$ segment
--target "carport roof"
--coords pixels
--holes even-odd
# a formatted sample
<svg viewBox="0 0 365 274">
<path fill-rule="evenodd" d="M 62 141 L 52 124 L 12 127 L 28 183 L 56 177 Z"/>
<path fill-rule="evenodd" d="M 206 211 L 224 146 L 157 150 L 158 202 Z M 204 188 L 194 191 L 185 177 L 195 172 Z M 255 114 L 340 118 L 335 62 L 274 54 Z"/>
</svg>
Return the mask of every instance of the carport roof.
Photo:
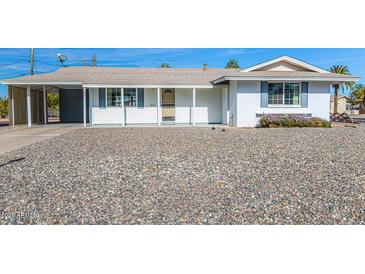
<svg viewBox="0 0 365 274">
<path fill-rule="evenodd" d="M 4 80 L 1 81 L 2 84 L 15 85 L 77 85 L 176 85 L 209 85 L 223 83 L 229 80 L 287 80 L 330 81 L 355 81 L 360 78 L 350 75 L 345 75 L 330 73 L 323 73 L 303 71 L 255 71 L 245 72 L 240 69 L 208 68 L 209 69 L 195 68 L 128 68 L 106 67 L 63 67 L 53 72 Z"/>
</svg>

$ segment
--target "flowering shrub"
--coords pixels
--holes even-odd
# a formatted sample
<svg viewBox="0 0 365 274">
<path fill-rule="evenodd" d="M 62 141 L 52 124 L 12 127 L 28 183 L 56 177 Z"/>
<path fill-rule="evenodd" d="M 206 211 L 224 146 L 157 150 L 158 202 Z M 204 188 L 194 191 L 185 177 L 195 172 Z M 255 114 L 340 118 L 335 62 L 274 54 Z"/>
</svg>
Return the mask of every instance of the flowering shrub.
<svg viewBox="0 0 365 274">
<path fill-rule="evenodd" d="M 317 117 L 305 117 L 301 115 L 284 115 L 272 114 L 270 115 L 265 115 L 261 117 L 260 122 L 260 126 L 263 127 L 277 128 L 278 127 L 317 127 L 330 128 L 332 124 L 328 121 Z"/>
</svg>

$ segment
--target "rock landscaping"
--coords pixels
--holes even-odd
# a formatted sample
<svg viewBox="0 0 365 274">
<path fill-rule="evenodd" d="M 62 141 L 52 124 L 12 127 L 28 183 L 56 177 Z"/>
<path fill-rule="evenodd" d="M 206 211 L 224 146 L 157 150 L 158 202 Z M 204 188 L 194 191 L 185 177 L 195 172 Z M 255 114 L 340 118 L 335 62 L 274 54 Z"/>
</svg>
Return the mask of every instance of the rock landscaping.
<svg viewBox="0 0 365 274">
<path fill-rule="evenodd" d="M 349 128 L 303 128 L 255 129 L 215 128 L 163 128 L 117 128 L 81 129 L 4 154 L 0 155 L 0 224 L 7 224 L 365 224 L 365 171 L 364 166 L 365 144 L 365 127 Z"/>
</svg>

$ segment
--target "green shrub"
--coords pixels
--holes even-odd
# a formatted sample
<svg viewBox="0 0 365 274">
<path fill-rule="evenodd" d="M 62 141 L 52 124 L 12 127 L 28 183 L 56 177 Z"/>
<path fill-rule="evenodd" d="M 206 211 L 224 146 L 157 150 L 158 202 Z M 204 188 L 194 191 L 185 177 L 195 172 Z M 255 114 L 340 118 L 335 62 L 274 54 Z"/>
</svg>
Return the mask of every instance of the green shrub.
<svg viewBox="0 0 365 274">
<path fill-rule="evenodd" d="M 289 127 L 315 127 L 330 128 L 332 124 L 328 121 L 317 117 L 306 117 L 299 115 L 263 115 L 260 120 L 260 126 L 263 127 L 268 128 L 268 127 L 272 128 Z"/>
</svg>

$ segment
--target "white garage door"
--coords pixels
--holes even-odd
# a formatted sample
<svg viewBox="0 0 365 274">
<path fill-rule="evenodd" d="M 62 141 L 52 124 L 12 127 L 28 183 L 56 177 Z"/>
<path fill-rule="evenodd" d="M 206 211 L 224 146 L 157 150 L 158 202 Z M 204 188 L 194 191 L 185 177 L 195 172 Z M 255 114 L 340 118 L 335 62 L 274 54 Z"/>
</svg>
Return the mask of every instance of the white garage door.
<svg viewBox="0 0 365 274">
<path fill-rule="evenodd" d="M 222 121 L 221 112 L 222 114 L 221 107 L 221 89 L 196 89 L 196 100 L 195 119 L 196 123 L 221 123 Z"/>
</svg>

